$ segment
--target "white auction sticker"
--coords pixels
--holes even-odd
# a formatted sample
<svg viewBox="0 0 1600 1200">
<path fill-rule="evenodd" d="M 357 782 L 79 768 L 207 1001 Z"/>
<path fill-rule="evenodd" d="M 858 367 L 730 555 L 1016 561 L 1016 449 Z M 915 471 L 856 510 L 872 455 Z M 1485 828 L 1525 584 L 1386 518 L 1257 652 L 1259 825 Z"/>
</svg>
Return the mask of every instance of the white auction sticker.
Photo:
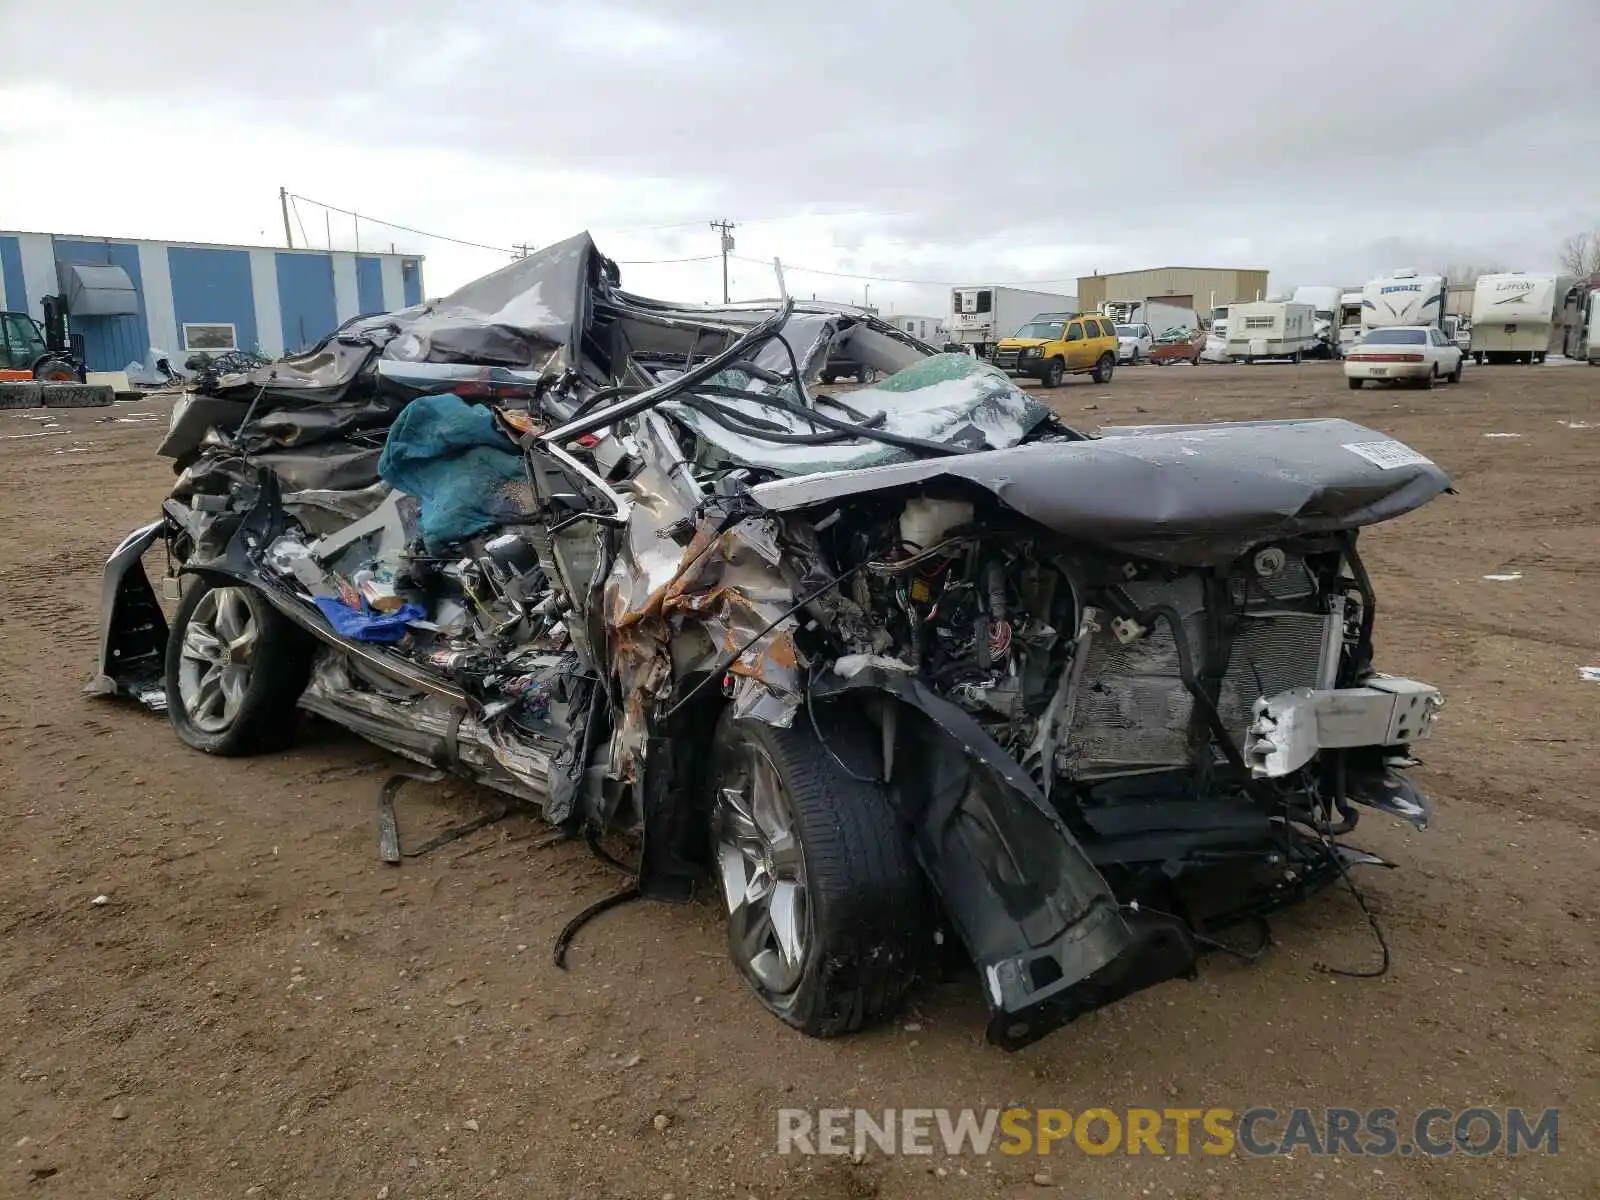
<svg viewBox="0 0 1600 1200">
<path fill-rule="evenodd" d="M 1402 443 L 1394 440 L 1343 444 L 1343 448 L 1385 470 L 1415 465 L 1431 465 L 1431 460 Z"/>
</svg>

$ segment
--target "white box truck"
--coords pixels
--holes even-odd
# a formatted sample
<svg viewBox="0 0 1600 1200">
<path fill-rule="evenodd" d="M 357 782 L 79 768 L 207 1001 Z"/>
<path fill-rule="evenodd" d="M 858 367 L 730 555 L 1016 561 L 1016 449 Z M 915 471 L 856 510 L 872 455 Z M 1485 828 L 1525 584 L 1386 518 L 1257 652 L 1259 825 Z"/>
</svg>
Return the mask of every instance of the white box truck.
<svg viewBox="0 0 1600 1200">
<path fill-rule="evenodd" d="M 1574 280 L 1553 275 L 1516 272 L 1480 276 L 1475 283 L 1472 310 L 1472 352 L 1476 363 L 1543 362 L 1549 353 L 1563 353 L 1569 323 L 1562 318 Z"/>
<path fill-rule="evenodd" d="M 1423 275 L 1412 269 L 1407 269 L 1367 282 L 1362 291 L 1362 335 L 1376 328 L 1402 326 L 1440 326 L 1445 307 L 1447 280 L 1442 275 Z"/>
<path fill-rule="evenodd" d="M 1250 363 L 1263 359 L 1289 359 L 1297 363 L 1315 347 L 1314 310 L 1310 304 L 1278 300 L 1265 300 L 1230 305 L 1227 321 L 1226 351 L 1230 361 Z"/>
<path fill-rule="evenodd" d="M 953 288 L 951 314 L 948 324 L 950 342 L 982 358 L 991 357 L 996 344 L 1042 313 L 1077 313 L 1077 297 L 996 285 L 973 285 Z"/>
</svg>

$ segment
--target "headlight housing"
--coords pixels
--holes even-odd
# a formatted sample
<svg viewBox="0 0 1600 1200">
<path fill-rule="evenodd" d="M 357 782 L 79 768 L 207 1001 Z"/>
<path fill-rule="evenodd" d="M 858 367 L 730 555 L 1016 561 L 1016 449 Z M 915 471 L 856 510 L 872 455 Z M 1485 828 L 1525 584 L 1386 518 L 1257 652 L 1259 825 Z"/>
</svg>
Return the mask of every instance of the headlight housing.
<svg viewBox="0 0 1600 1200">
<path fill-rule="evenodd" d="M 1026 347 L 1021 352 L 1021 357 L 1026 358 L 1032 358 L 1039 357 L 1042 352 L 1040 347 Z"/>
</svg>

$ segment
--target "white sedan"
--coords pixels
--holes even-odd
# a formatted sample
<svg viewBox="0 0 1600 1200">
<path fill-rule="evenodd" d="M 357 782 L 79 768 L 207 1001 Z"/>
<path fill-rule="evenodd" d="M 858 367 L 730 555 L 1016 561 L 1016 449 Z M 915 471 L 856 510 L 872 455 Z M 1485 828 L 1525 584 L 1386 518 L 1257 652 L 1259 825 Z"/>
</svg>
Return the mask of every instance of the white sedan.
<svg viewBox="0 0 1600 1200">
<path fill-rule="evenodd" d="M 1441 380 L 1455 383 L 1461 380 L 1465 356 L 1461 349 L 1438 328 L 1429 326 L 1398 326 L 1371 330 L 1351 347 L 1345 356 L 1344 371 L 1350 389 L 1360 389 L 1366 381 L 1403 381 L 1429 388 Z"/>
</svg>

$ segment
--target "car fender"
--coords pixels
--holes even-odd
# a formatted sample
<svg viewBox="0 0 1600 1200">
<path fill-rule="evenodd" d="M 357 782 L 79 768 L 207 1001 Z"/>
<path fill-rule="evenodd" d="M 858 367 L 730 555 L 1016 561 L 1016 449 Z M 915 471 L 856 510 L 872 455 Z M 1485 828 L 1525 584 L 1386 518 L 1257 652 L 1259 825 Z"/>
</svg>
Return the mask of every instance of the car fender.
<svg viewBox="0 0 1600 1200">
<path fill-rule="evenodd" d="M 942 904 L 943 911 L 978 968 L 990 1010 L 989 1041 L 1009 1049 L 1026 1045 L 1090 1010 L 1151 984 L 1192 972 L 1196 950 L 1185 929 L 1122 908 L 1100 872 L 1024 770 L 964 711 L 907 674 L 868 664 L 845 678 L 834 671 L 817 679 L 811 695 L 818 703 L 849 694 L 886 698 L 880 710 L 886 791 L 911 832 L 917 857 Z"/>
</svg>

